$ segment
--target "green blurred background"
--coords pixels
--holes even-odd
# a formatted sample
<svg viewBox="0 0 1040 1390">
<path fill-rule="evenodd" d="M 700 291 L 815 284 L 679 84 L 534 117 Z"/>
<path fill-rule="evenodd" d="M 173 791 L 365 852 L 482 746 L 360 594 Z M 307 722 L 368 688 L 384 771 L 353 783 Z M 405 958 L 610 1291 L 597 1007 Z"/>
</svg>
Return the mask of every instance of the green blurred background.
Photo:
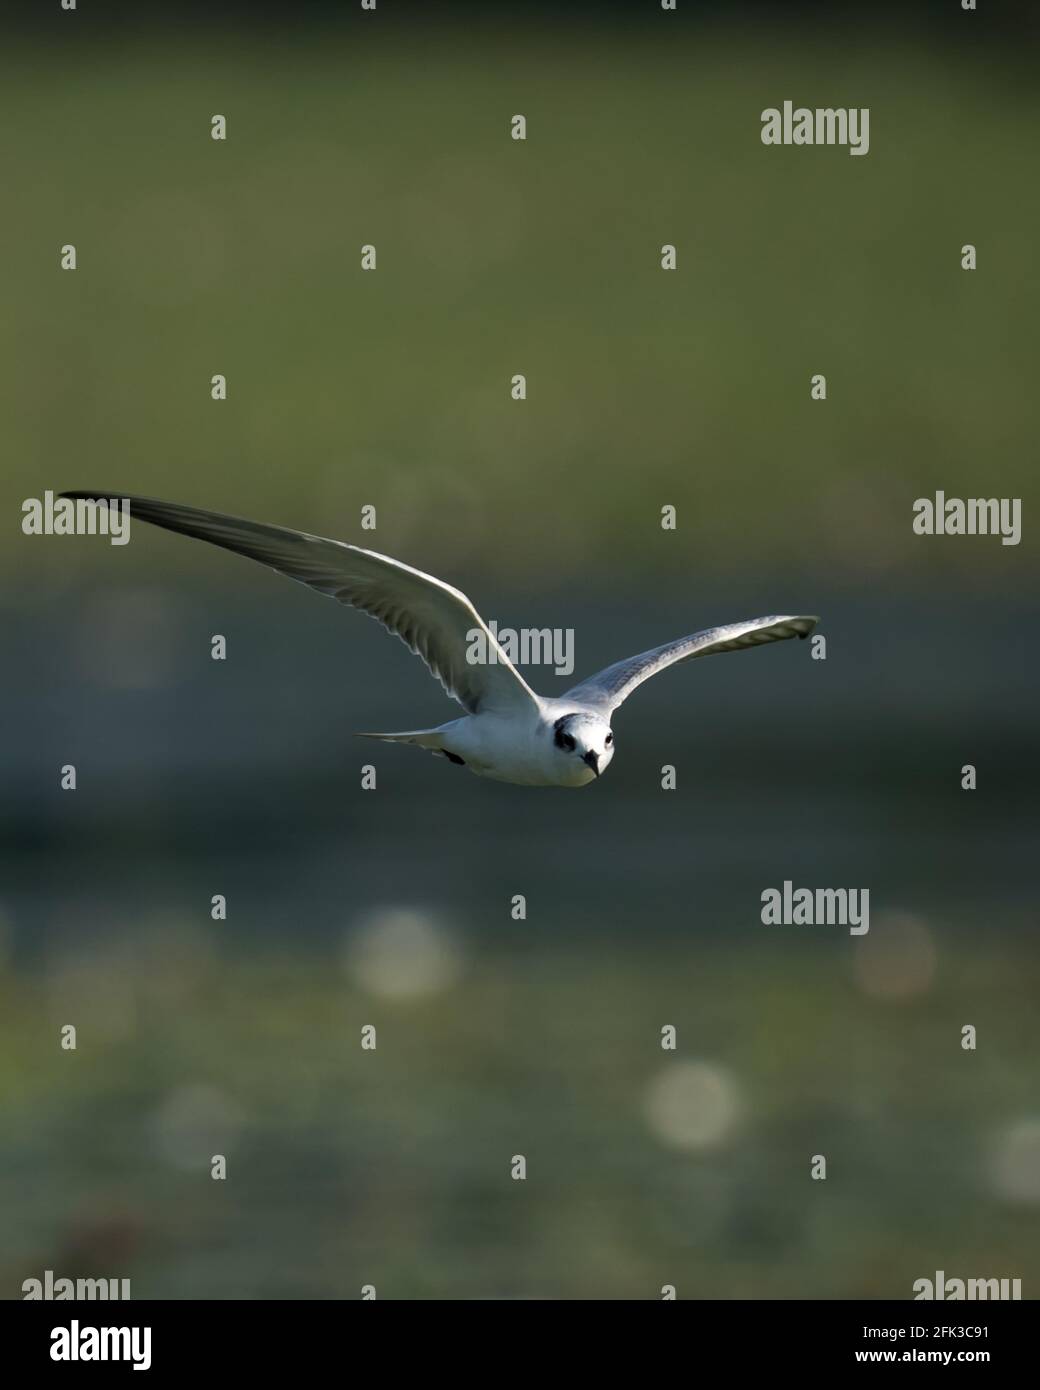
<svg viewBox="0 0 1040 1390">
<path fill-rule="evenodd" d="M 126 6 L 33 18 L 4 45 L 5 303 L 0 342 L 4 403 L 0 915 L 0 1293 L 42 1274 L 130 1277 L 134 1297 L 414 1297 L 692 1297 L 895 1297 L 934 1274 L 1040 1280 L 1040 1133 L 1036 847 L 1037 554 L 1031 531 L 1037 430 L 1035 34 L 1023 12 L 1002 31 L 954 7 L 874 8 L 850 21 L 816 8 L 582 6 L 569 24 L 542 7 L 352 8 L 313 4 L 294 11 L 184 8 L 155 28 Z M 619 755 L 607 778 L 578 794 L 497 786 L 406 748 L 377 749 L 378 791 L 361 791 L 359 729 L 417 727 L 453 713 L 419 663 L 371 623 L 232 557 L 140 525 L 130 545 L 21 535 L 21 502 L 67 486 L 145 493 L 356 540 L 444 576 L 502 624 L 575 628 L 578 675 L 695 628 L 769 612 L 821 612 L 827 661 L 799 643 L 681 669 L 643 688 L 616 720 Z M 911 504 L 935 491 L 1023 499 L 1023 543 L 913 536 Z M 783 103 L 871 108 L 871 153 L 762 147 L 759 112 Z M 783 882 L 871 889 L 871 932 L 761 925 L 760 893 Z M 208 658 L 214 632 L 228 636 L 228 662 Z M 228 895 L 228 921 L 210 920 L 212 894 Z M 377 245 L 378 271 L 360 270 L 361 244 Z M 62 764 L 77 765 L 78 790 L 59 791 Z M 679 249 L 675 274 L 658 268 L 664 242 Z M 213 113 L 228 117 L 227 142 L 208 138 Z M 959 269 L 964 243 L 978 245 L 979 270 Z M 72 242 L 79 268 L 61 273 L 58 248 Z M 660 791 L 662 764 L 678 767 L 678 791 Z M 530 670 L 545 694 L 574 683 Z M 809 400 L 815 372 L 827 374 L 828 401 Z M 228 1155 L 227 1181 L 210 1180 L 213 1153 Z M 979 766 L 979 790 L 959 790 L 967 762 Z M 212 374 L 227 375 L 228 401 L 210 399 Z M 527 895 L 528 921 L 510 919 L 512 894 Z"/>
</svg>

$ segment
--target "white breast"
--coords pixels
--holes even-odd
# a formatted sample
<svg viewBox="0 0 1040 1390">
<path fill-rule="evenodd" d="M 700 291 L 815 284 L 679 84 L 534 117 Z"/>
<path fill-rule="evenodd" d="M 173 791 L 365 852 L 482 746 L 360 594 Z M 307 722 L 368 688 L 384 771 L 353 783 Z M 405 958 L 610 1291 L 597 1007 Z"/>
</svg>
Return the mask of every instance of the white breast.
<svg viewBox="0 0 1040 1390">
<path fill-rule="evenodd" d="M 593 770 L 576 758 L 566 756 L 554 747 L 551 727 L 540 720 L 523 721 L 480 714 L 461 719 L 445 730 L 444 747 L 462 758 L 472 771 L 482 776 L 521 785 L 538 785 L 581 786 L 594 779 Z"/>
</svg>

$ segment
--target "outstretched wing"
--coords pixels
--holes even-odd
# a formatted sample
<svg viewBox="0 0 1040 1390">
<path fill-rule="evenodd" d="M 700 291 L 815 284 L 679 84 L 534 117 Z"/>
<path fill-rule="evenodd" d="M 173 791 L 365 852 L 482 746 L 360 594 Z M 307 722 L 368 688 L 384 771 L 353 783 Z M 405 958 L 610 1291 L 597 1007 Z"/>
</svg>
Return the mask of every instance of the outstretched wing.
<svg viewBox="0 0 1040 1390">
<path fill-rule="evenodd" d="M 507 712 L 536 704 L 538 699 L 519 675 L 465 594 L 438 579 L 388 557 L 343 542 L 195 508 L 153 500 L 89 491 L 72 491 L 61 496 L 103 503 L 111 500 L 126 502 L 131 517 L 217 545 L 265 564 L 281 574 L 374 617 L 422 659 L 444 687 L 469 713 L 491 709 Z M 484 633 L 484 655 L 494 653 L 495 663 L 471 664 L 466 658 L 471 634 L 478 629 Z"/>
<path fill-rule="evenodd" d="M 667 667 L 698 657 L 720 652 L 736 651 L 770 642 L 808 636 L 819 619 L 811 616 L 772 616 L 705 630 L 620 661 L 608 667 L 566 692 L 562 699 L 595 708 L 606 714 L 612 713 L 640 684 Z"/>
</svg>

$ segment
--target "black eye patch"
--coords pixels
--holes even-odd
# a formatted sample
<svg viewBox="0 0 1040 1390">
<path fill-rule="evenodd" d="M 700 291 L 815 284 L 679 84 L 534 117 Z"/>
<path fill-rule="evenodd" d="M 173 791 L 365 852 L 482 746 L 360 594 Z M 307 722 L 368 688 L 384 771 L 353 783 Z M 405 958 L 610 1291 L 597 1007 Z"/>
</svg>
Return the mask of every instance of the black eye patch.
<svg viewBox="0 0 1040 1390">
<path fill-rule="evenodd" d="M 554 742 L 557 747 L 566 751 L 574 751 L 576 744 L 574 737 L 567 733 L 563 727 L 571 716 L 565 716 L 555 722 L 554 727 Z"/>
</svg>

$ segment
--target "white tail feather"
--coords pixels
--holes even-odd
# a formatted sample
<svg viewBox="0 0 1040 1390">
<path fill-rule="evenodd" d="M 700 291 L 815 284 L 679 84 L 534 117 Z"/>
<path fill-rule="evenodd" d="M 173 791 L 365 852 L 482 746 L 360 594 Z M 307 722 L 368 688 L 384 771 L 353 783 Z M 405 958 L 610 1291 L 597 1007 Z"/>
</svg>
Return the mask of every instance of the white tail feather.
<svg viewBox="0 0 1040 1390">
<path fill-rule="evenodd" d="M 443 734 L 438 729 L 426 729 L 426 730 L 385 733 L 372 733 L 368 732 L 358 733 L 357 736 L 384 741 L 390 741 L 410 744 L 431 750 L 440 751 L 443 747 Z"/>
</svg>

